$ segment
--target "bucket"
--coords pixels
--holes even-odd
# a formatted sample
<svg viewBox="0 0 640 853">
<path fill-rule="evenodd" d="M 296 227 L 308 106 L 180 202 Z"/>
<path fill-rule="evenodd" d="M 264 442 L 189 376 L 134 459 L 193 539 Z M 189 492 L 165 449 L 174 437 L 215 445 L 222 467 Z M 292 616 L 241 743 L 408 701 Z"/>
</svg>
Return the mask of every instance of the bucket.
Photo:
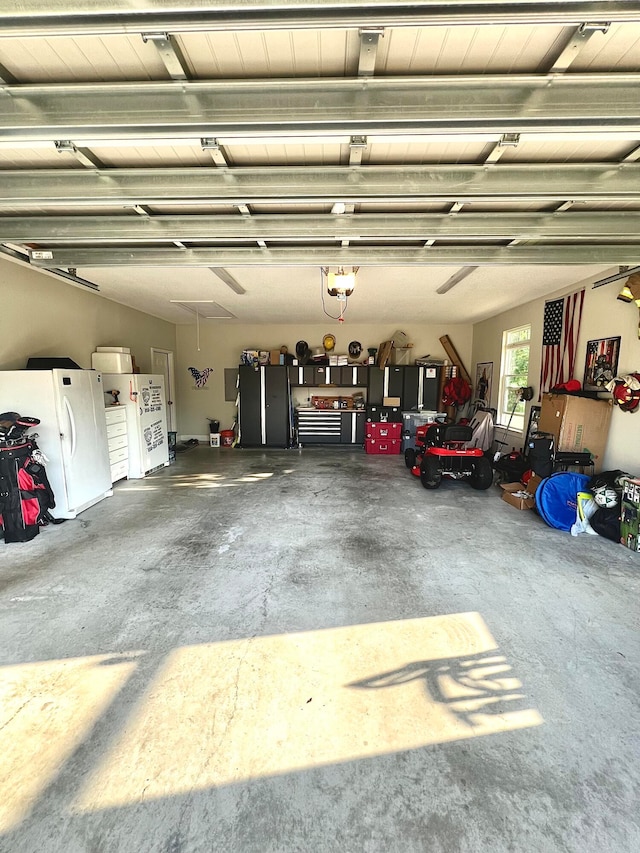
<svg viewBox="0 0 640 853">
<path fill-rule="evenodd" d="M 210 433 L 217 433 L 219 432 L 220 422 L 217 420 L 210 419 L 209 422 L 209 429 Z"/>
<path fill-rule="evenodd" d="M 234 430 L 220 430 L 221 444 L 224 447 L 231 447 L 233 443 L 234 439 Z"/>
</svg>

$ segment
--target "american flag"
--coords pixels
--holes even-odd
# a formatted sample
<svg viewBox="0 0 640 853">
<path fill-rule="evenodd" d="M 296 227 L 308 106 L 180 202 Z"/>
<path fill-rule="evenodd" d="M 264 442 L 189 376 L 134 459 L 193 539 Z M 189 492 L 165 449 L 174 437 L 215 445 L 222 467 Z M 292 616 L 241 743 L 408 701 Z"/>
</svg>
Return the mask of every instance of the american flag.
<svg viewBox="0 0 640 853">
<path fill-rule="evenodd" d="M 585 293 L 584 289 L 563 298 L 545 302 L 544 315 L 542 357 L 540 388 L 540 395 L 573 378 L 577 342 L 579 334 Z"/>
</svg>

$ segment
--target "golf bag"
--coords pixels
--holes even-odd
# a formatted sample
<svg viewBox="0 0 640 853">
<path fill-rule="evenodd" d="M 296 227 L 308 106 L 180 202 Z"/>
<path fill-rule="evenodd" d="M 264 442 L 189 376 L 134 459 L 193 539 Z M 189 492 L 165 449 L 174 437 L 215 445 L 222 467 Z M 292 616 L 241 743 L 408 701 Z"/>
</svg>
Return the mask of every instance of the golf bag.
<svg viewBox="0 0 640 853">
<path fill-rule="evenodd" d="M 40 422 L 35 418 L 23 418 L 15 413 L 5 413 L 0 416 L 0 526 L 4 534 L 5 543 L 29 541 L 38 534 L 41 526 L 56 521 L 49 511 L 55 507 L 54 495 L 41 460 L 42 455 L 33 439 L 23 437 L 25 431 Z"/>
</svg>

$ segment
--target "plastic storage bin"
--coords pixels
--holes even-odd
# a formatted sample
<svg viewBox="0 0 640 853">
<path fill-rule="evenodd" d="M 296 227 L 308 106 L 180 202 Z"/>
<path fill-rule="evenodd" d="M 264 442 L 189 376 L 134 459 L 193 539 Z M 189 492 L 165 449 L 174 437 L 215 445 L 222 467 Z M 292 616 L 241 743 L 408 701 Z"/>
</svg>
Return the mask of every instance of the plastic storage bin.
<svg viewBox="0 0 640 853">
<path fill-rule="evenodd" d="M 131 374 L 133 371 L 132 358 L 131 354 L 116 352 L 94 352 L 92 355 L 92 368 L 103 373 Z"/>
<path fill-rule="evenodd" d="M 401 441 L 398 439 L 389 439 L 367 438 L 365 442 L 365 450 L 367 454 L 382 455 L 396 455 L 400 453 Z"/>
</svg>

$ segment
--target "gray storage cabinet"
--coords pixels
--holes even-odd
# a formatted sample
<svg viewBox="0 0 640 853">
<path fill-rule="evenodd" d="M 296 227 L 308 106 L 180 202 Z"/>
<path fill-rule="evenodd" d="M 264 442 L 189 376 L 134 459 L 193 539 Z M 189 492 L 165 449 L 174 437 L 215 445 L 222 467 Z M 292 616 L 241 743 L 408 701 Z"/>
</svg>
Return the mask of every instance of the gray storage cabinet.
<svg viewBox="0 0 640 853">
<path fill-rule="evenodd" d="M 436 411 L 440 408 L 439 395 L 440 374 L 442 366 L 438 364 L 423 366 L 395 365 L 387 366 L 382 370 L 376 367 L 369 368 L 368 405 L 382 405 L 384 397 L 400 397 L 400 408 L 404 411 L 419 411 L 423 409 L 427 410 Z"/>
<path fill-rule="evenodd" d="M 290 442 L 290 400 L 287 370 L 286 366 L 261 366 L 257 370 L 249 366 L 239 366 L 239 409 L 240 445 L 244 447 L 263 446 L 288 447 Z"/>
</svg>

